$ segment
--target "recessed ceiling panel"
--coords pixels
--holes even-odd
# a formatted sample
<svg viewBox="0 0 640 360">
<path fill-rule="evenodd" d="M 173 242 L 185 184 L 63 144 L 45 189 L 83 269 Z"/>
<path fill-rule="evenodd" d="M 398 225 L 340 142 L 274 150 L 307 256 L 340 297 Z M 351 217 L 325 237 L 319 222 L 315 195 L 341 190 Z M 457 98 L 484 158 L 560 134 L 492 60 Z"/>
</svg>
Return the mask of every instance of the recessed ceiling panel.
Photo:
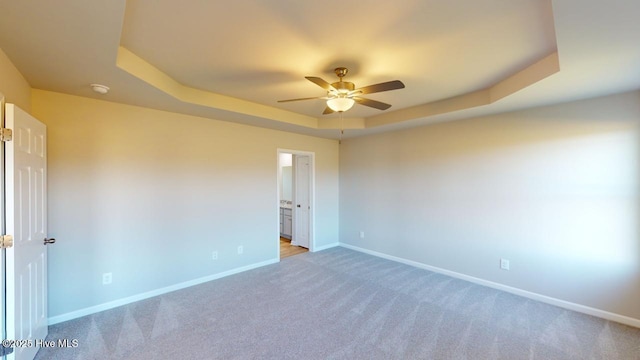
<svg viewBox="0 0 640 360">
<path fill-rule="evenodd" d="M 312 116 L 318 117 L 324 106 L 320 100 L 298 103 L 276 103 L 280 99 L 324 95 L 323 90 L 305 80 L 303 76 L 319 76 L 330 82 L 337 81 L 332 69 L 337 66 L 348 66 L 350 71 L 346 79 L 358 87 L 398 79 L 406 83 L 406 89 L 370 95 L 370 98 L 392 104 L 392 111 L 456 96 L 486 88 L 557 50 L 550 1 L 528 0 L 426 1 L 422 0 L 349 2 L 330 0 L 319 2 L 245 0 L 229 2 L 203 1 L 185 3 L 168 0 L 139 0 L 127 2 L 121 45 L 184 85 Z M 356 106 L 350 112 L 349 116 L 366 117 L 378 114 L 379 110 Z"/>
</svg>

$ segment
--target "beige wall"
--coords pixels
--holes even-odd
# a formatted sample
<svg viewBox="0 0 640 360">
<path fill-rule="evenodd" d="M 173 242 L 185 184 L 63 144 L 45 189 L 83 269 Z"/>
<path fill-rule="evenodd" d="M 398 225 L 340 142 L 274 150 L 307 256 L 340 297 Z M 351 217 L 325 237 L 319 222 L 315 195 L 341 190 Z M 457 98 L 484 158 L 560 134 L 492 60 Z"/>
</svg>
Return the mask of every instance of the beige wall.
<svg viewBox="0 0 640 360">
<path fill-rule="evenodd" d="M 570 302 L 634 318 L 640 319 L 640 147 L 640 91 L 613 96 L 505 114 L 441 124 L 343 141 L 340 151 L 340 204 L 341 242 L 347 244 Z M 499 270 L 499 258 L 510 259 L 511 271 Z M 365 238 L 360 240 L 359 231 L 365 231 Z"/>
<path fill-rule="evenodd" d="M 18 70 L 4 52 L 0 48 L 0 91 L 5 97 L 6 102 L 15 104 L 19 107 L 28 112 L 31 110 L 31 88 L 29 84 Z"/>
<path fill-rule="evenodd" d="M 338 145 L 336 141 L 306 136 L 43 91 L 33 90 L 33 114 L 48 126 L 49 233 L 59 241 L 49 251 L 50 316 L 55 316 L 218 273 L 277 259 L 279 229 L 277 187 L 277 148 L 315 152 L 316 165 L 315 246 L 320 247 L 338 243 Z M 103 286 L 101 281 L 103 272 L 113 272 L 113 285 Z M 212 261 L 212 251 L 219 251 L 219 260 Z M 236 248 L 244 246 L 244 255 L 238 255 Z"/>
</svg>

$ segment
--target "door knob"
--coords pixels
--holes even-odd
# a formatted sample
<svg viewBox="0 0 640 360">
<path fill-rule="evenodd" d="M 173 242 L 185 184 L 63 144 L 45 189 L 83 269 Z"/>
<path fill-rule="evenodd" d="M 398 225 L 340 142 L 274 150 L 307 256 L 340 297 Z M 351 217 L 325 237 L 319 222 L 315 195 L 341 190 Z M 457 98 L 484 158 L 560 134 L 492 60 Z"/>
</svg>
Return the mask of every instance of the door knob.
<svg viewBox="0 0 640 360">
<path fill-rule="evenodd" d="M 301 206 L 302 205 L 298 204 L 297 207 L 300 208 Z"/>
<path fill-rule="evenodd" d="M 54 238 L 45 238 L 44 241 L 44 245 L 50 244 L 54 244 L 56 241 L 56 239 Z"/>
</svg>

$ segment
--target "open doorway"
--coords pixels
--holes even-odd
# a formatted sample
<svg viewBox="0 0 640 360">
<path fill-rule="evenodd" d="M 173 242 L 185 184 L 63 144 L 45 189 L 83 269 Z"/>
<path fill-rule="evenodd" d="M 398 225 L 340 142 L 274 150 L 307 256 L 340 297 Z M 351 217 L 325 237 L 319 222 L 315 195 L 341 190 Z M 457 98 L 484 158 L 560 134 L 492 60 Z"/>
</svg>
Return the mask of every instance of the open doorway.
<svg viewBox="0 0 640 360">
<path fill-rule="evenodd" d="M 313 251 L 313 207 L 314 181 L 314 153 L 282 149 L 278 149 L 278 195 L 279 229 L 278 256 L 282 258 L 299 254 L 308 251 Z"/>
</svg>

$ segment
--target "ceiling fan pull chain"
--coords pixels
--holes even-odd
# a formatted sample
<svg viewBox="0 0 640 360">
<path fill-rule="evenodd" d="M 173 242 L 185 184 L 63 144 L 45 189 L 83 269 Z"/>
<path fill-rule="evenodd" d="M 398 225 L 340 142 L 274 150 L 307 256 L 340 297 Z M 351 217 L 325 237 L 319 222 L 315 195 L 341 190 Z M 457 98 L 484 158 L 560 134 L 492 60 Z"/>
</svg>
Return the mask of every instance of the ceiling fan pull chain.
<svg viewBox="0 0 640 360">
<path fill-rule="evenodd" d="M 340 116 L 340 129 L 339 146 L 341 143 L 344 132 L 344 125 L 343 112 L 339 112 Z"/>
</svg>

